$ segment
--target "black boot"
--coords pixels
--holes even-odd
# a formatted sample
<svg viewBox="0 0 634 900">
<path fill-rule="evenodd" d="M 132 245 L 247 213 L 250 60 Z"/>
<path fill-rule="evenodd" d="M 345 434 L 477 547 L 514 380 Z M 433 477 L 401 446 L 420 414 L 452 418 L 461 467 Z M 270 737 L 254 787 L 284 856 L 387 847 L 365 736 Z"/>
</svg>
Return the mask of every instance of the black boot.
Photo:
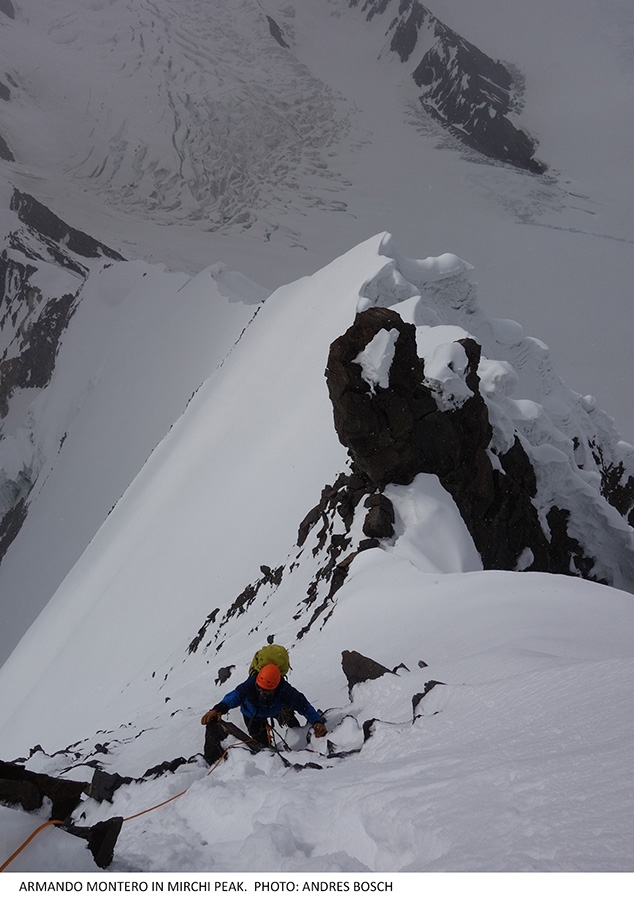
<svg viewBox="0 0 634 900">
<path fill-rule="evenodd" d="M 203 754 L 206 761 L 210 766 L 221 758 L 224 753 L 222 742 L 228 735 L 220 722 L 213 720 L 206 725 L 205 734 L 205 738 Z"/>
</svg>

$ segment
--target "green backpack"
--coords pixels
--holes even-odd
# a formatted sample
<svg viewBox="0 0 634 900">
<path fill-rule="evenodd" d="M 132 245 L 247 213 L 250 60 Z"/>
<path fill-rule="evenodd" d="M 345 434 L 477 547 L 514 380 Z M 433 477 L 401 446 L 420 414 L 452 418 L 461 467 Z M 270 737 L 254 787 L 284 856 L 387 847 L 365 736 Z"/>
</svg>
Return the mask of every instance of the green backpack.
<svg viewBox="0 0 634 900">
<path fill-rule="evenodd" d="M 291 668 L 290 664 L 288 651 L 282 645 L 270 644 L 263 647 L 255 653 L 249 668 L 249 675 L 259 672 L 266 664 L 275 664 L 280 670 L 282 676 L 285 676 Z"/>
</svg>

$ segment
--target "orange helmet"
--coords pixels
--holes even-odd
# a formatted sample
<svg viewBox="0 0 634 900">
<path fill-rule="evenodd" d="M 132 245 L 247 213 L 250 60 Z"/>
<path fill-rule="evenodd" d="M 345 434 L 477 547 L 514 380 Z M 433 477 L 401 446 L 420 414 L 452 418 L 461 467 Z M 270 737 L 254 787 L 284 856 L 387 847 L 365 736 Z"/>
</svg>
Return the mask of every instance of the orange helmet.
<svg viewBox="0 0 634 900">
<path fill-rule="evenodd" d="M 280 670 L 276 665 L 271 663 L 264 666 L 259 672 L 256 678 L 256 685 L 264 690 L 274 690 L 279 684 L 281 680 L 281 674 Z"/>
</svg>

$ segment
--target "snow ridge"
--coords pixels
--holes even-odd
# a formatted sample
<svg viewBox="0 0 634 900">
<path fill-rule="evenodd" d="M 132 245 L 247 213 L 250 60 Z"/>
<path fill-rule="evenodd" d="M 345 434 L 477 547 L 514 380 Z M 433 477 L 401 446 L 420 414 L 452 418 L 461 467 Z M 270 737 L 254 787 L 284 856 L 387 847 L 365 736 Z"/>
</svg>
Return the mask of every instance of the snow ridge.
<svg viewBox="0 0 634 900">
<path fill-rule="evenodd" d="M 229 0 L 225 3 L 76 0 L 1 0 L 0 221 L 8 246 L 1 352 L 11 363 L 47 298 L 70 297 L 73 313 L 58 337 L 50 381 L 11 393 L 0 446 L 6 501 L 18 510 L 0 542 L 0 637 L 11 654 L 0 670 L 0 758 L 21 758 L 30 769 L 90 783 L 95 773 L 122 777 L 111 801 L 85 796 L 73 816 L 81 828 L 113 815 L 127 817 L 182 792 L 172 804 L 123 824 L 110 871 L 138 872 L 629 871 L 634 837 L 632 713 L 634 451 L 588 391 L 596 340 L 597 393 L 615 368 L 630 289 L 631 219 L 628 157 L 612 170 L 629 137 L 620 102 L 630 83 L 605 50 L 601 28 L 626 20 L 620 3 L 497 4 L 440 2 L 440 10 L 461 21 L 527 67 L 526 119 L 561 172 L 547 177 L 466 155 L 418 110 L 403 113 L 403 95 L 418 101 L 414 54 L 401 64 L 378 13 L 369 23 L 343 0 Z M 493 431 L 486 459 L 495 467 L 519 445 L 533 463 L 540 520 L 579 548 L 568 576 L 534 572 L 528 547 L 512 572 L 486 571 L 457 506 L 433 474 L 368 494 L 337 438 L 323 372 L 332 342 L 372 307 L 387 307 L 412 326 L 437 405 L 458 412 L 469 403 L 465 347 L 482 346 L 477 376 Z M 271 639 L 290 647 L 293 682 L 325 715 L 329 736 L 310 740 L 306 726 L 281 731 L 283 759 L 235 747 L 210 778 L 202 759 L 201 714 L 244 675 L 254 651 Z M 133 258 L 129 263 L 100 252 L 86 262 L 69 245 L 76 233 L 33 234 L 11 205 L 14 187 Z M 56 828 L 20 856 L 22 871 L 96 871 L 84 841 Z M 0 804 L 0 863 L 50 813 L 48 802 L 30 814 Z M 368 392 L 390 385 L 396 348 L 388 332 L 365 356 Z M 585 392 L 567 388 L 546 343 L 560 327 Z M 352 685 L 342 663 L 352 650 L 373 661 L 381 676 Z M 603 145 L 575 120 L 579 95 L 595 134 L 608 136 Z M 538 50 L 545 46 L 563 81 L 551 84 Z M 492 12 L 507 22 L 531 24 L 497 37 Z M 462 72 L 448 44 L 440 47 L 455 83 Z M 242 261 L 256 280 L 281 285 L 274 293 L 241 275 Z M 402 0 L 398 12 L 421 16 L 422 4 Z M 592 335 L 592 353 L 577 348 L 579 334 Z M 491 121 L 497 85 L 481 109 Z"/>
</svg>

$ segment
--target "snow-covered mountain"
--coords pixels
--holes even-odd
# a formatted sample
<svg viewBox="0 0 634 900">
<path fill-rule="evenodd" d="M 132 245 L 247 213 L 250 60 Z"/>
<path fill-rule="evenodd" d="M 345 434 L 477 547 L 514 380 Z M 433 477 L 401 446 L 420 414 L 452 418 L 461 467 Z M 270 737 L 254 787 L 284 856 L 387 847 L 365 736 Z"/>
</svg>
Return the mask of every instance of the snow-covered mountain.
<svg viewBox="0 0 634 900">
<path fill-rule="evenodd" d="M 396 510 L 395 535 L 361 550 L 366 509 L 360 497 L 347 527 L 342 492 L 326 491 L 319 516 L 306 516 L 324 486 L 349 465 L 337 438 L 322 370 L 333 328 L 341 332 L 379 286 L 405 312 L 403 269 L 441 314 L 443 296 L 454 301 L 454 315 L 479 319 L 471 295 L 464 310 L 457 301 L 469 275 L 454 256 L 417 265 L 400 257 L 389 240 L 376 237 L 315 275 L 270 295 L 224 362 L 204 383 L 150 458 L 1 672 L 4 722 L 3 755 L 22 756 L 29 770 L 89 783 L 98 769 L 127 779 L 110 802 L 84 799 L 74 817 L 85 828 L 112 815 L 127 818 L 188 789 L 173 805 L 122 825 L 112 871 L 278 871 L 482 870 L 627 868 L 630 842 L 628 791 L 613 795 L 614 778 L 627 785 L 631 773 L 630 678 L 633 611 L 630 594 L 570 576 L 482 571 L 478 553 L 455 504 L 434 475 L 421 474 L 409 485 L 389 485 L 384 491 Z M 304 730 L 287 732 L 287 762 L 313 767 L 291 772 L 276 758 L 252 763 L 246 750 L 233 749 L 230 761 L 205 779 L 200 714 L 224 693 L 223 677 L 241 678 L 251 652 L 272 636 L 291 648 L 292 678 L 325 712 L 330 734 L 306 753 Z M 510 366 L 497 363 L 489 371 L 503 372 L 489 398 L 499 409 L 498 427 L 512 414 L 515 427 L 561 440 L 561 433 L 534 401 L 506 398 Z M 16 865 L 93 871 L 94 863 L 78 838 L 45 836 Z M 548 472 L 566 466 L 577 480 L 585 512 L 600 501 L 579 485 L 583 477 L 553 442 L 534 445 L 543 487 L 566 483 Z M 357 651 L 389 670 L 381 678 L 349 688 L 341 664 L 343 651 Z M 436 359 L 464 331 L 456 324 L 419 325 L 422 339 L 438 341 Z M 7 856 L 32 823 L 17 816 L 7 828 Z M 621 838 L 599 853 L 596 834 L 610 822 Z M 569 820 L 581 806 L 595 825 L 571 829 Z M 500 333 L 518 342 L 517 326 L 499 322 Z M 445 396 L 455 396 L 457 375 L 446 373 Z M 562 404 L 567 394 L 561 384 L 552 399 Z M 507 818 L 513 809 L 518 825 L 509 833 Z M 615 749 L 605 757 L 606 733 Z M 148 772 L 164 762 L 162 777 Z M 577 425 L 589 414 L 579 406 Z"/>
<path fill-rule="evenodd" d="M 0 6 L 3 235 L 0 370 L 0 447 L 1 759 L 21 758 L 28 770 L 88 783 L 97 770 L 125 778 L 110 802 L 84 798 L 73 814 L 76 826 L 133 814 L 186 789 L 173 805 L 122 827 L 111 868 L 118 871 L 626 870 L 631 865 L 631 701 L 626 687 L 632 663 L 634 451 L 608 413 L 624 412 L 624 435 L 631 426 L 623 360 L 631 339 L 632 185 L 624 149 L 631 130 L 604 101 L 631 88 L 627 9 L 615 0 L 574 17 L 568 2 L 535 5 L 530 36 L 521 31 L 529 11 L 486 0 L 471 4 L 326 0 L 155 3 L 6 0 Z M 238 749 L 206 780 L 199 715 L 244 673 L 251 654 L 269 638 L 290 647 L 294 682 L 325 712 L 330 736 L 307 747 L 305 730 L 287 732 L 286 760 Z M 13 867 L 90 872 L 96 864 L 77 836 L 44 834 Z M 39 818 L 2 807 L 0 854 L 6 857 Z M 352 685 L 342 664 L 350 650 L 376 661 L 383 676 Z M 580 49 L 593 49 L 582 115 L 572 103 Z M 608 156 L 601 157 L 606 133 L 584 123 L 596 109 L 614 127 Z M 576 49 L 556 57 L 553 31 Z M 544 58 L 558 64 L 559 78 L 546 80 Z"/>
</svg>

